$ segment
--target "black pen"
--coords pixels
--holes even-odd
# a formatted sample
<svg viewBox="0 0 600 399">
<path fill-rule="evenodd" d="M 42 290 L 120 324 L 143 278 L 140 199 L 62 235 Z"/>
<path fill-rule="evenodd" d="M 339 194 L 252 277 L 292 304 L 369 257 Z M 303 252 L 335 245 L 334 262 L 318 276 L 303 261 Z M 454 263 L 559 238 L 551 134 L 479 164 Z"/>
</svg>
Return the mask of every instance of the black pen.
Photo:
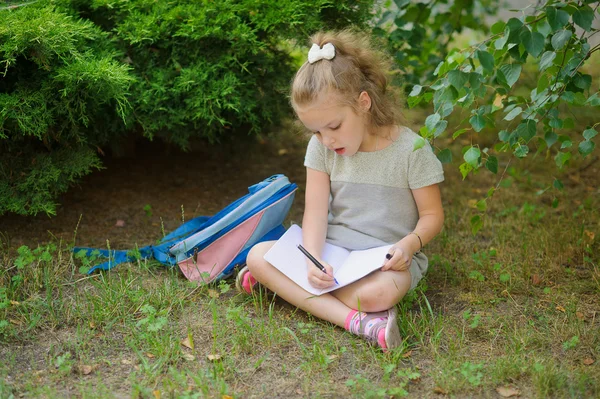
<svg viewBox="0 0 600 399">
<path fill-rule="evenodd" d="M 315 265 L 317 267 L 324 273 L 327 274 L 327 272 L 324 266 L 306 250 L 303 246 L 299 244 L 298 249 L 312 261 Z M 334 281 L 338 286 L 339 284 L 335 278 L 334 277 Z"/>
</svg>

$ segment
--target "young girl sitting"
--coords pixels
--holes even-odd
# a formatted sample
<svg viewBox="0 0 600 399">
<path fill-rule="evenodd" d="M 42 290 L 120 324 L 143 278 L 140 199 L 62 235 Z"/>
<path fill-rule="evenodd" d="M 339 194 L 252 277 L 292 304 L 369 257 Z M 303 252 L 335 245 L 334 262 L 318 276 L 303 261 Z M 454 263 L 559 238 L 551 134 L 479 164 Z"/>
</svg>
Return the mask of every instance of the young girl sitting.
<svg viewBox="0 0 600 399">
<path fill-rule="evenodd" d="M 313 134 L 308 145 L 304 164 L 307 169 L 305 209 L 302 224 L 303 245 L 327 268 L 327 275 L 306 259 L 306 271 L 309 282 L 318 289 L 334 285 L 332 270 L 320 257 L 325 241 L 353 250 L 394 244 L 385 259 L 372 259 L 382 265 L 380 269 L 349 285 L 319 296 L 312 296 L 262 258 L 275 242 L 263 242 L 253 247 L 247 258 L 247 266 L 238 273 L 237 286 L 241 291 L 250 293 L 253 285 L 259 282 L 296 307 L 373 341 L 386 351 L 401 344 L 395 306 L 409 290 L 415 287 L 427 269 L 428 260 L 421 250 L 442 228 L 444 217 L 438 185 L 444 178 L 441 164 L 428 144 L 415 151 L 413 142 L 419 136 L 399 123 L 399 112 L 387 87 L 387 64 L 383 56 L 370 47 L 368 37 L 348 31 L 318 33 L 313 36 L 307 62 L 299 69 L 292 83 L 291 103 L 299 119 Z"/>
</svg>

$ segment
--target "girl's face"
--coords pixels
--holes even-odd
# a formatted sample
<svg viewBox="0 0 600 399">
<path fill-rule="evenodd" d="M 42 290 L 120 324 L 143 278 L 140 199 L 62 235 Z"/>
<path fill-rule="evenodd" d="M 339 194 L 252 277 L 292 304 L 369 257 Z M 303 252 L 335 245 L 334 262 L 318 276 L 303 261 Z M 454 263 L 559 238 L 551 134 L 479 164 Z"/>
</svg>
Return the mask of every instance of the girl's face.
<svg viewBox="0 0 600 399">
<path fill-rule="evenodd" d="M 344 156 L 351 156 L 360 151 L 373 151 L 375 147 L 375 137 L 368 132 L 366 120 L 366 114 L 357 114 L 352 107 L 340 104 L 335 95 L 328 93 L 323 93 L 310 105 L 296 108 L 296 112 L 301 122 L 316 135 L 320 142 L 330 150 Z M 358 99 L 358 106 L 366 111 L 370 108 L 371 102 L 367 92 L 362 92 Z"/>
</svg>

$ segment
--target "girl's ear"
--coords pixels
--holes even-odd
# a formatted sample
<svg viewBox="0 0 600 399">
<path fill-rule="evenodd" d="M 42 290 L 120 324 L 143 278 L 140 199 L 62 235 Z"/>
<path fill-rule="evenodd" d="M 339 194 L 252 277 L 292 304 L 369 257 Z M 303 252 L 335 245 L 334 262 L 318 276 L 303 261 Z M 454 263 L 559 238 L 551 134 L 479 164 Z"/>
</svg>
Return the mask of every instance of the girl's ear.
<svg viewBox="0 0 600 399">
<path fill-rule="evenodd" d="M 369 95 L 366 91 L 362 91 L 359 96 L 358 100 L 358 104 L 361 109 L 366 112 L 370 110 L 371 106 L 371 99 Z"/>
</svg>

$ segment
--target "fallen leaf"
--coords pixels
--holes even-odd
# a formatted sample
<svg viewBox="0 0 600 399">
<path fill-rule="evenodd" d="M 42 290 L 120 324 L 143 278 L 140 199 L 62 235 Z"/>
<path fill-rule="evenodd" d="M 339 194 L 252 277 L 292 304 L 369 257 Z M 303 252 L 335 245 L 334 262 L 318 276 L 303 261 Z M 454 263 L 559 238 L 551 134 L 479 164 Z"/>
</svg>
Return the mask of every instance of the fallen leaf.
<svg viewBox="0 0 600 399">
<path fill-rule="evenodd" d="M 538 274 L 533 274 L 531 277 L 533 285 L 536 286 L 541 284 L 543 280 L 542 279 Z"/>
<path fill-rule="evenodd" d="M 115 226 L 118 227 L 124 227 L 125 225 L 125 221 L 120 219 L 118 221 L 117 219 Z"/>
<path fill-rule="evenodd" d="M 412 356 L 412 350 L 411 350 L 407 352 L 403 354 L 402 353 L 402 358 L 408 358 Z"/>
<path fill-rule="evenodd" d="M 132 361 L 128 359 L 125 359 L 125 358 L 121 360 L 121 363 L 127 365 L 131 365 L 132 363 Z"/>
<path fill-rule="evenodd" d="M 288 151 L 287 149 L 281 149 L 278 151 L 278 155 L 281 156 L 285 155 L 289 152 Z"/>
<path fill-rule="evenodd" d="M 576 316 L 578 319 L 583 321 L 585 318 L 582 312 L 576 312 Z"/>
<path fill-rule="evenodd" d="M 149 358 L 153 358 L 156 356 L 151 353 L 146 353 L 146 356 Z"/>
<path fill-rule="evenodd" d="M 89 326 L 91 329 L 95 329 L 96 327 L 95 323 L 91 321 L 89 322 Z"/>
<path fill-rule="evenodd" d="M 590 358 L 587 358 L 583 360 L 584 365 L 588 365 L 588 366 L 593 364 L 595 362 L 594 359 Z"/>
<path fill-rule="evenodd" d="M 589 241 L 593 241 L 595 237 L 595 233 L 587 230 L 584 231 L 584 232 L 588 237 L 591 240 Z"/>
<path fill-rule="evenodd" d="M 217 354 L 211 354 L 207 355 L 208 360 L 212 361 L 216 361 L 221 359 L 221 355 Z"/>
<path fill-rule="evenodd" d="M 220 295 L 219 294 L 216 290 L 212 289 L 208 289 L 208 295 L 212 298 L 219 298 Z"/>
<path fill-rule="evenodd" d="M 556 310 L 560 311 L 564 313 L 566 312 L 565 308 L 559 305 L 557 307 L 556 305 Z"/>
<path fill-rule="evenodd" d="M 222 395 L 222 398 L 220 399 L 233 399 L 233 397 L 229 395 Z"/>
<path fill-rule="evenodd" d="M 156 399 L 160 399 L 161 397 L 161 392 L 158 390 L 154 390 L 153 393 L 154 398 Z"/>
<path fill-rule="evenodd" d="M 190 361 L 191 361 L 195 360 L 195 356 L 191 354 L 185 353 L 181 355 L 183 356 L 182 357 L 187 360 Z"/>
<path fill-rule="evenodd" d="M 521 393 L 518 389 L 510 387 L 497 387 L 496 390 L 502 397 L 507 397 L 505 398 L 516 396 L 520 396 Z"/>
<path fill-rule="evenodd" d="M 190 333 L 188 336 L 184 339 L 181 342 L 182 345 L 188 348 L 193 350 L 194 349 L 194 345 L 193 338 Z"/>
<path fill-rule="evenodd" d="M 9 319 L 9 322 L 16 325 L 20 325 L 19 326 L 23 324 L 21 321 L 14 319 Z"/>
<path fill-rule="evenodd" d="M 80 364 L 79 369 L 80 374 L 87 375 L 89 375 L 92 371 L 92 366 L 88 365 L 81 365 Z"/>
<path fill-rule="evenodd" d="M 448 391 L 447 391 L 442 388 L 438 386 L 436 386 L 433 391 L 434 393 L 438 394 L 447 395 L 448 393 Z"/>
<path fill-rule="evenodd" d="M 20 302 L 12 300 L 11 299 L 10 304 L 11 304 L 15 306 L 21 305 L 20 304 Z"/>
</svg>

